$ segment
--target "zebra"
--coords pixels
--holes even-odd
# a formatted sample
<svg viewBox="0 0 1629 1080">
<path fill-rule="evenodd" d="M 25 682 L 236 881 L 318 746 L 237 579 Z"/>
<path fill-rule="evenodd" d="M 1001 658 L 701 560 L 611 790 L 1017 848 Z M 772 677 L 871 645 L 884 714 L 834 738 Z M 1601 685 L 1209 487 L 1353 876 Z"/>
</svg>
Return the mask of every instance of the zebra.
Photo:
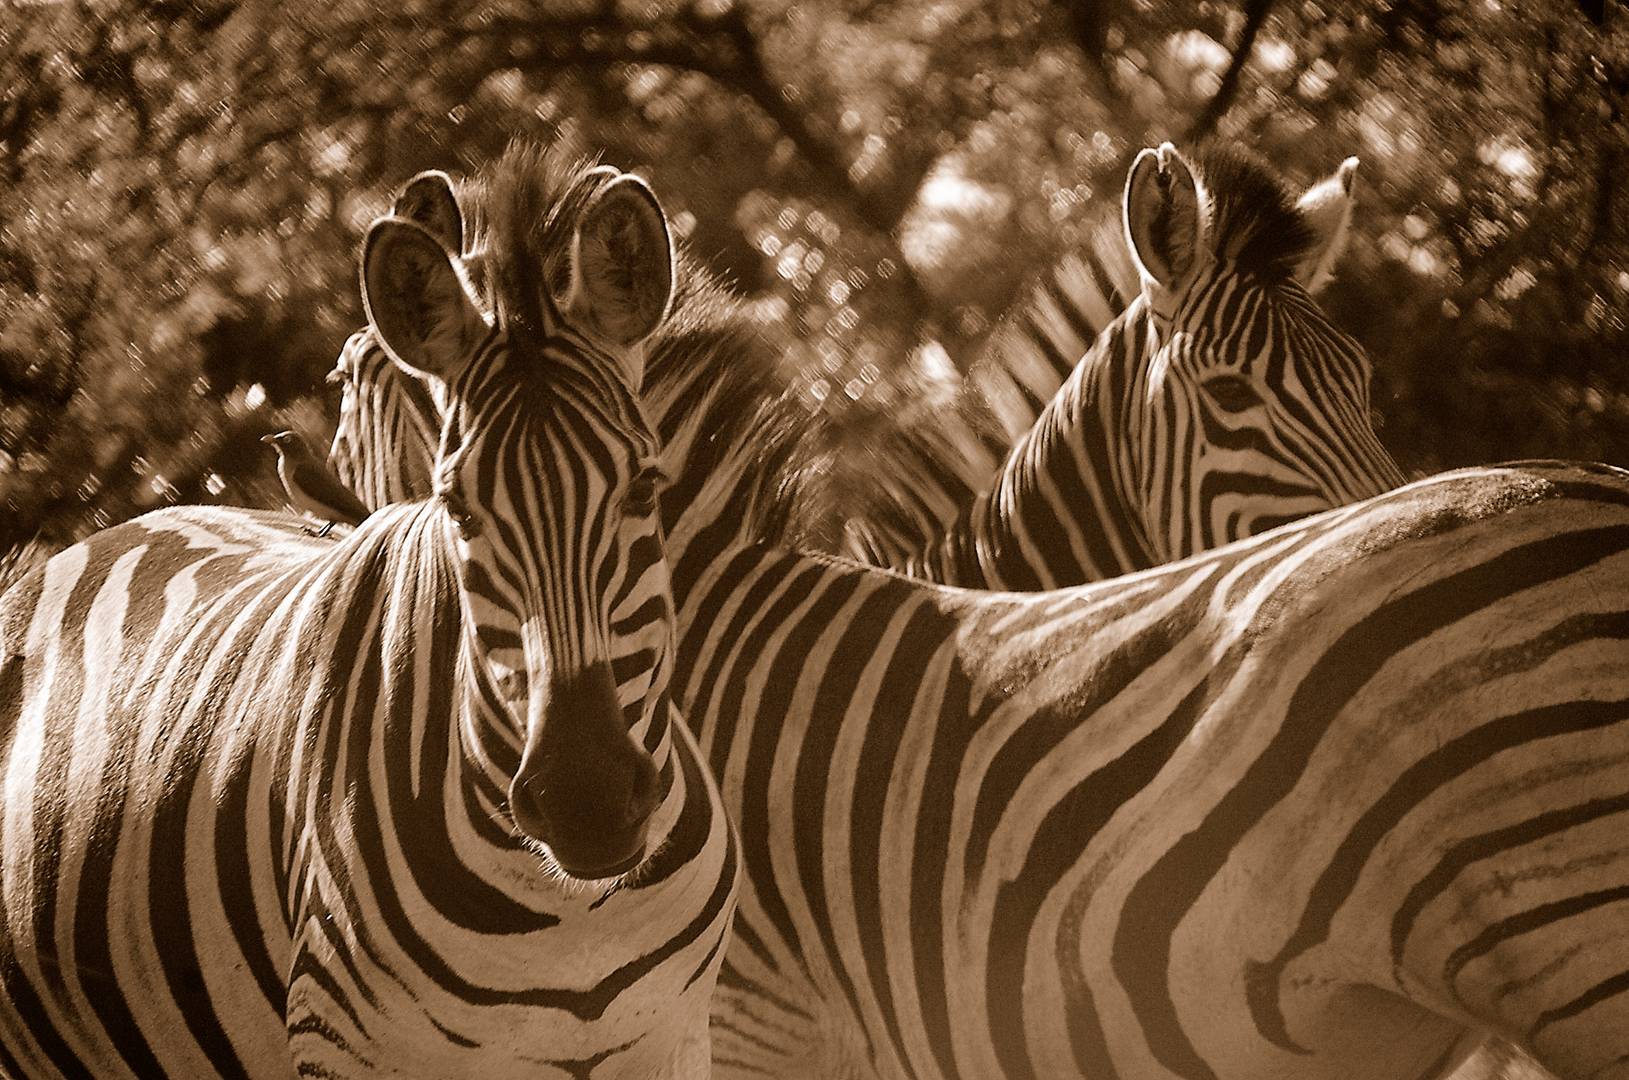
<svg viewBox="0 0 1629 1080">
<path fill-rule="evenodd" d="M 1294 200 L 1268 168 L 1237 150 L 1209 147 L 1190 158 L 1166 144 L 1139 155 L 1129 172 L 1123 198 L 1124 240 L 1098 237 L 1088 256 L 1068 259 L 1034 301 L 996 333 L 974 380 L 1007 426 L 1032 413 L 1034 394 L 1070 365 L 1073 369 L 998 470 L 970 483 L 956 455 L 932 425 L 918 422 L 876 449 L 877 457 L 918 464 L 903 476 L 883 467 L 849 520 L 847 554 L 931 580 L 972 587 L 1035 590 L 1101 580 L 1218 546 L 1307 514 L 1371 496 L 1401 485 L 1403 474 L 1379 441 L 1370 421 L 1370 363 L 1359 345 L 1331 324 L 1310 296 L 1328 279 L 1348 235 L 1356 158 Z M 1219 260 L 1202 254 L 1207 230 L 1235 237 L 1240 249 Z M 1085 329 L 1117 304 L 1125 304 L 1075 365 Z"/>
<path fill-rule="evenodd" d="M 644 391 L 673 482 L 663 502 L 680 632 L 672 680 L 740 828 L 745 881 L 713 1012 L 713 1073 L 731 1077 L 1197 1076 L 1412 1077 L 1446 1075 L 1492 1031 L 1529 1048 L 1562 1077 L 1590 1075 L 1629 1050 L 1615 982 L 1624 960 L 1614 927 L 1627 869 L 1613 818 L 1629 810 L 1612 777 L 1629 747 L 1624 611 L 1629 610 L 1629 475 L 1604 467 L 1535 463 L 1449 473 L 1177 562 L 1090 586 L 1032 594 L 956 590 L 784 546 L 785 506 L 805 483 L 803 435 L 769 357 L 709 289 L 692 284 L 698 328 L 713 320 L 716 349 L 652 339 Z M 538 261 L 570 266 L 564 245 L 539 236 Z M 389 454 L 366 434 L 350 444 Z"/>
<path fill-rule="evenodd" d="M 360 260 L 371 334 L 399 364 L 436 377 L 445 407 L 428 499 L 385 507 L 340 541 L 308 538 L 287 515 L 204 506 L 159 511 L 93 535 L 18 582 L 0 605 L 0 714 L 5 783 L 0 823 L 0 1071 L 8 1076 L 641 1076 L 706 1074 L 708 1005 L 735 901 L 739 852 L 713 782 L 668 690 L 674 621 L 658 511 L 657 440 L 635 394 L 644 360 L 638 344 L 667 313 L 673 272 L 666 223 L 651 191 L 633 176 L 598 177 L 547 201 L 531 178 L 551 152 L 518 146 L 493 167 L 487 235 L 494 310 L 485 313 L 436 235 L 394 215 L 369 228 Z M 581 257 L 571 297 L 559 306 L 535 288 L 525 238 L 543 222 L 565 229 Z"/>
<path fill-rule="evenodd" d="M 981 459 L 946 444 L 941 426 L 931 414 L 897 431 L 875 451 L 878 458 L 908 464 L 905 472 L 877 468 L 866 473 L 881 480 L 866 508 L 850 521 L 851 552 L 861 559 L 933 581 L 982 588 L 1053 588 L 1109 578 L 1161 561 L 1135 539 L 1163 531 L 1113 486 L 1082 481 L 1116 474 L 1138 443 L 1097 434 L 1124 429 L 1150 407 L 1204 414 L 1204 395 L 1153 394 L 1148 373 L 1167 361 L 1156 357 L 1156 343 L 1192 328 L 1154 325 L 1141 288 L 1157 255 L 1141 256 L 1135 245 L 1169 207 L 1131 201 L 1138 188 L 1127 182 L 1121 221 L 1103 223 L 1085 249 L 1050 267 L 1027 304 L 998 327 L 969 377 L 988 414 L 999 420 L 992 444 L 1014 435 L 1017 444 L 991 484 L 966 480 Z M 1374 444 L 1366 422 L 1369 376 L 1366 356 L 1343 347 L 1337 334 L 1332 351 L 1292 350 L 1293 340 L 1277 345 L 1287 358 L 1261 353 L 1245 362 L 1271 390 L 1262 396 L 1328 425 L 1318 442 Z M 1315 238 L 1309 254 L 1298 260 L 1293 279 L 1310 296 L 1326 284 L 1347 240 L 1357 159 L 1348 157 L 1334 173 L 1292 201 Z M 1230 477 L 1223 491 L 1245 490 L 1227 524 L 1247 534 L 1273 524 L 1282 490 L 1259 460 L 1247 463 L 1260 485 L 1251 488 Z M 1346 488 L 1353 498 L 1399 486 L 1401 473 L 1382 449 L 1361 458 L 1357 481 Z M 1196 523 L 1211 518 L 1205 502 L 1218 494 L 1216 487 L 1198 479 L 1183 485 L 1188 494 L 1163 501 Z M 1350 407 L 1331 414 L 1304 389 L 1344 370 L 1358 374 L 1335 382 Z M 1461 1074 L 1517 1075 L 1533 1066 L 1498 1061 L 1510 1048 L 1493 1047 Z M 1189 161 L 1167 144 L 1154 156 L 1189 165 L 1185 174 L 1204 184 L 1218 164 L 1215 149 Z M 1192 441 L 1186 475 L 1205 476 L 1202 456 L 1212 442 L 1203 436 Z M 1210 333 L 1212 340 L 1246 340 L 1250 330 L 1242 326 Z M 1201 540 L 1189 529 L 1175 555 L 1193 554 Z M 1269 436 L 1276 428 L 1270 411 L 1260 425 Z M 958 402 L 951 422 L 967 417 L 968 406 Z M 1198 371 L 1214 363 L 1215 357 L 1200 357 Z M 1193 420 L 1171 428 L 1203 429 Z M 1189 285 L 1217 289 L 1215 280 Z M 1103 544 L 1117 533 L 1122 543 Z"/>
</svg>

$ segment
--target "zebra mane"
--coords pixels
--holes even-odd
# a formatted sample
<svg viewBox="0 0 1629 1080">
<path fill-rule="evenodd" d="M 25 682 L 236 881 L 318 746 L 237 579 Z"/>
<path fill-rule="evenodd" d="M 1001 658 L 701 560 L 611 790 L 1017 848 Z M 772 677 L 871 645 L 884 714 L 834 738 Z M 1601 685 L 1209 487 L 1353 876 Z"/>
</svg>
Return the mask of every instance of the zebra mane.
<svg viewBox="0 0 1629 1080">
<path fill-rule="evenodd" d="M 1212 207 L 1210 246 L 1241 272 L 1278 282 L 1290 276 L 1314 243 L 1317 235 L 1297 205 L 1297 197 L 1264 159 L 1236 145 L 1215 143 L 1203 145 L 1187 156 L 1210 195 Z"/>
<path fill-rule="evenodd" d="M 480 258 L 471 260 L 484 276 L 483 288 L 501 323 L 540 332 L 548 323 L 546 304 L 563 301 L 569 281 L 569 260 L 575 228 L 594 195 L 607 183 L 612 173 L 594 168 L 598 163 L 562 141 L 546 144 L 518 139 L 473 179 L 459 186 L 458 201 L 466 219 L 467 246 Z"/>
<path fill-rule="evenodd" d="M 963 377 L 931 377 L 916 369 L 901 376 L 905 404 L 889 403 L 855 412 L 864 437 L 854 440 L 860 465 L 841 472 L 842 495 L 829 500 L 845 510 L 849 552 L 865 559 L 888 561 L 919 550 L 992 484 L 1012 447 L 1032 429 L 1043 411 L 1083 358 L 1104 359 L 1092 351 L 1103 332 L 1123 321 L 1141 289 L 1139 272 L 1127 248 L 1117 202 L 1103 205 L 1088 224 L 1086 239 L 1031 278 L 1017 301 L 986 336 Z M 888 553 L 888 545 L 904 541 L 907 549 Z"/>
<path fill-rule="evenodd" d="M 729 517 L 739 522 L 751 540 L 801 547 L 810 526 L 824 515 L 813 507 L 823 471 L 824 428 L 801 403 L 765 327 L 753 316 L 750 307 L 680 249 L 678 260 L 677 287 L 672 315 L 648 344 L 642 397 L 661 438 L 673 505 L 705 522 Z M 663 514 L 670 525 L 679 514 Z"/>
<path fill-rule="evenodd" d="M 55 546 L 43 539 L 37 532 L 32 536 L 0 551 L 0 597 L 4 595 L 14 585 L 45 564 L 55 552 Z"/>
</svg>

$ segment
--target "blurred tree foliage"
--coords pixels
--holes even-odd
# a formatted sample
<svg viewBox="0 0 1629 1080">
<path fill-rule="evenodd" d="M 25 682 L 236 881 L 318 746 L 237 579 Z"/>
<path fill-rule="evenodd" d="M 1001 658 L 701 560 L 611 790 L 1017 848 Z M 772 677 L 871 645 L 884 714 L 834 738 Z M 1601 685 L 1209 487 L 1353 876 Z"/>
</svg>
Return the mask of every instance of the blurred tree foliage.
<svg viewBox="0 0 1629 1080">
<path fill-rule="evenodd" d="M 1239 3 L 1126 0 L 533 0 L 490 3 L 354 0 L 0 0 L 0 543 L 38 532 L 57 543 L 169 501 L 276 504 L 270 457 L 253 436 L 287 425 L 324 439 L 336 405 L 321 379 L 360 316 L 354 281 L 356 240 L 402 179 L 425 166 L 466 171 L 518 134 L 570 138 L 651 175 L 684 239 L 757 301 L 813 411 L 889 402 L 912 350 L 933 341 L 961 361 L 1043 261 L 1082 236 L 1142 145 L 1211 135 L 1255 146 L 1298 184 L 1324 174 L 1348 153 L 1363 158 L 1357 239 L 1326 302 L 1377 358 L 1382 437 L 1411 468 L 1547 454 L 1629 463 L 1629 13 L 1618 0 L 1249 0 Z"/>
</svg>

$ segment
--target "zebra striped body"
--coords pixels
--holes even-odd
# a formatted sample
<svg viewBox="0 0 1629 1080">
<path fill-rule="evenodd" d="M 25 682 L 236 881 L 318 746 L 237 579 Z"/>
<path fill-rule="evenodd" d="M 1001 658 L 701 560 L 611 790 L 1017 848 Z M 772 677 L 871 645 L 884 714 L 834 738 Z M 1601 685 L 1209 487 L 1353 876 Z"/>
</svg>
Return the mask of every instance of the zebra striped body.
<svg viewBox="0 0 1629 1080">
<path fill-rule="evenodd" d="M 1487 1028 L 1530 1045 L 1559 1076 L 1592 1076 L 1624 1052 L 1620 900 L 1629 895 L 1620 771 L 1629 740 L 1624 613 L 1629 594 L 1629 478 L 1563 466 L 1453 473 L 1193 559 L 1092 587 L 1047 594 L 964 593 L 764 548 L 685 541 L 675 569 L 682 635 L 676 682 L 742 831 L 746 885 L 714 1015 L 715 1073 L 726 1076 L 1414 1077 L 1445 1074 Z"/>
<path fill-rule="evenodd" d="M 449 409 L 431 499 L 383 510 L 339 543 L 308 538 L 286 516 L 207 507 L 164 510 L 94 535 L 23 579 L 0 603 L 0 736 L 6 783 L 0 818 L 0 1068 L 8 1076 L 653 1077 L 706 1072 L 708 1002 L 734 903 L 737 851 L 717 793 L 667 691 L 673 618 L 647 467 L 655 440 L 628 384 L 631 365 L 562 321 L 552 302 L 524 296 L 529 269 L 498 259 L 517 297 L 489 326 L 469 302 L 434 238 L 395 219 L 374 225 L 363 260 L 373 329 L 402 360 L 443 379 Z M 563 213 L 585 233 L 656 211 L 632 180 L 596 187 Z M 520 151 L 494 174 L 512 204 L 499 234 L 517 234 L 541 210 L 527 181 L 536 158 Z M 619 298 L 590 287 L 571 317 L 630 326 Z"/>
<path fill-rule="evenodd" d="M 775 407 L 747 408 L 757 359 L 722 332 L 718 351 L 653 344 L 645 395 L 675 481 L 664 504 L 681 633 L 673 681 L 740 828 L 746 881 L 714 1013 L 714 1073 L 725 1076 L 1014 1076 L 1418 1077 L 1445 1073 L 1491 1029 L 1530 1043 L 1563 1076 L 1582 1076 L 1624 1051 L 1608 968 L 1622 956 L 1589 961 L 1554 939 L 1598 941 L 1626 871 L 1613 844 L 1609 762 L 1623 745 L 1625 571 L 1629 569 L 1629 478 L 1608 470 L 1539 465 L 1452 473 L 1201 556 L 1099 585 L 1037 595 L 969 593 L 772 546 L 774 508 L 796 481 L 796 439 Z"/>
<path fill-rule="evenodd" d="M 1451 474 L 1203 556 L 1104 584 L 1052 593 L 980 595 L 768 546 L 754 534 L 761 500 L 787 483 L 774 423 L 739 405 L 750 353 L 678 360 L 656 346 L 647 391 L 684 499 L 668 519 L 681 638 L 673 686 L 707 752 L 741 832 L 746 880 L 713 1020 L 717 1076 L 1027 1076 L 1408 1077 L 1444 1075 L 1491 1030 L 1536 1047 L 1561 1076 L 1586 1072 L 1564 1055 L 1616 1021 L 1540 1032 L 1541 1013 L 1513 1014 L 1498 991 L 1452 1004 L 1461 985 L 1428 963 L 1398 973 L 1348 961 L 1367 954 L 1340 936 L 1274 970 L 1263 938 L 1297 939 L 1354 872 L 1359 886 L 1392 881 L 1392 862 L 1375 873 L 1361 842 L 1383 824 L 1417 863 L 1457 848 L 1445 822 L 1474 831 L 1497 794 L 1515 836 L 1542 834 L 1578 806 L 1595 813 L 1587 787 L 1544 786 L 1549 775 L 1607 776 L 1582 761 L 1557 764 L 1557 745 L 1522 714 L 1603 717 L 1589 702 L 1619 698 L 1623 651 L 1613 620 L 1624 609 L 1625 475 L 1609 470 L 1540 466 Z M 1495 894 L 1513 872 L 1565 891 L 1458 910 L 1454 876 L 1410 880 L 1412 903 L 1439 920 L 1449 907 L 1466 954 L 1509 938 L 1496 960 L 1541 982 L 1557 973 L 1552 947 L 1523 935 L 1601 902 L 1606 918 L 1622 863 L 1555 837 L 1495 868 Z M 1397 816 L 1399 799 L 1434 796 L 1453 770 L 1432 753 L 1458 735 L 1475 744 L 1481 726 L 1527 753 L 1445 795 L 1426 823 Z M 1218 990 L 1278 987 L 1305 1053 L 1283 1047 L 1260 993 L 1224 1015 L 1208 1013 Z M 1362 933 L 1401 927 L 1400 951 L 1441 942 L 1363 893 Z M 1336 818 L 1319 781 L 1358 773 L 1377 767 Z M 1229 920 L 1256 932 L 1233 954 L 1217 952 L 1213 934 Z M 1229 854 L 1248 838 L 1260 861 L 1241 871 Z M 1165 924 L 1134 918 L 1160 899 Z M 1284 892 L 1288 873 L 1301 874 L 1306 893 Z M 1211 840 L 1183 839 L 1208 821 Z"/>
</svg>

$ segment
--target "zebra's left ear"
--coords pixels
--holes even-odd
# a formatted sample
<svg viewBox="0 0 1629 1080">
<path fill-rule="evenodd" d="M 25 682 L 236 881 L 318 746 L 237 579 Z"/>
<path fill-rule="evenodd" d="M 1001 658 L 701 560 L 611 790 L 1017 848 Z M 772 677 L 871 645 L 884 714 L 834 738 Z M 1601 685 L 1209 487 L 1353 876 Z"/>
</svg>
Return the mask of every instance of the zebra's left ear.
<svg viewBox="0 0 1629 1080">
<path fill-rule="evenodd" d="M 614 346 L 628 351 L 653 333 L 667 316 L 674 289 L 674 254 L 665 216 L 652 190 L 637 177 L 624 173 L 604 187 L 586 208 L 574 239 L 571 293 L 566 306 L 570 318 Z M 633 386 L 640 383 L 643 370 L 628 371 Z"/>
<path fill-rule="evenodd" d="M 1350 156 L 1339 167 L 1334 174 L 1311 187 L 1299 199 L 1297 205 L 1314 234 L 1314 241 L 1295 268 L 1294 277 L 1310 292 L 1317 292 L 1331 279 L 1334 269 L 1346 247 L 1354 202 L 1353 185 L 1358 159 Z"/>
<path fill-rule="evenodd" d="M 1123 219 L 1128 248 L 1146 280 L 1167 288 L 1174 288 L 1199 265 L 1202 257 L 1208 250 L 1209 212 L 1208 198 L 1188 163 L 1170 142 L 1140 152 L 1129 170 L 1123 198 Z"/>
</svg>

